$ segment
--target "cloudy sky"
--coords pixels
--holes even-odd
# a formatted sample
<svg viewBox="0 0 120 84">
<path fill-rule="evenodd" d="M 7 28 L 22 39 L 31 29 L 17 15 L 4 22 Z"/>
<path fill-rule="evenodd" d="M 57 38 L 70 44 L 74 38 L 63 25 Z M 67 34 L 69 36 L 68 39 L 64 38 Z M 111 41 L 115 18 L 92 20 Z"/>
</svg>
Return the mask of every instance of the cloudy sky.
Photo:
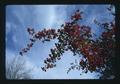
<svg viewBox="0 0 120 84">
<path fill-rule="evenodd" d="M 37 30 L 41 30 L 44 28 L 56 28 L 54 29 L 60 28 L 60 25 L 70 20 L 70 16 L 75 12 L 75 10 L 79 9 L 84 12 L 82 16 L 84 20 L 80 21 L 81 26 L 82 25 L 86 24 L 87 25 L 91 27 L 92 27 L 92 32 L 96 33 L 99 37 L 100 32 L 101 34 L 101 29 L 96 25 L 93 23 L 94 19 L 96 19 L 99 21 L 108 21 L 108 22 L 113 20 L 113 18 L 106 9 L 106 7 L 109 7 L 109 5 L 7 5 L 6 8 L 6 61 L 8 61 L 14 57 L 15 56 L 19 56 L 19 52 L 22 48 L 26 47 L 26 44 L 29 43 L 29 36 L 26 30 L 27 30 L 28 27 L 34 28 L 37 32 Z M 67 75 L 67 71 L 70 66 L 70 62 L 74 62 L 75 58 L 77 60 L 81 59 L 77 56 L 73 56 L 73 53 L 69 51 L 64 53 L 64 54 L 61 60 L 59 61 L 57 61 L 57 65 L 55 68 L 51 69 L 46 72 L 42 71 L 41 68 L 44 64 L 43 60 L 47 58 L 49 53 L 50 53 L 50 48 L 53 48 L 55 42 L 56 44 L 57 40 L 52 40 L 54 41 L 44 43 L 44 44 L 41 42 L 36 42 L 35 44 L 27 54 L 25 54 L 24 59 L 26 59 L 27 63 L 27 68 L 34 67 L 34 69 L 32 73 L 33 75 L 33 79 L 98 79 L 98 73 L 92 73 L 88 72 L 88 74 L 84 74 L 80 75 L 81 71 L 77 71 L 77 70 L 72 71 L 68 74 Z"/>
</svg>

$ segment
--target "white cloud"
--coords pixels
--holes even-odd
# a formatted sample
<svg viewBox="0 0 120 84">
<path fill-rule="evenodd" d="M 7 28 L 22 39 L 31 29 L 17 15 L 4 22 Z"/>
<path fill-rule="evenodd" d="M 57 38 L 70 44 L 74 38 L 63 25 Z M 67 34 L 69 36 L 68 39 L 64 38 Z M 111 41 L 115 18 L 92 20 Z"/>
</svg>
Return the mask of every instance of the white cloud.
<svg viewBox="0 0 120 84">
<path fill-rule="evenodd" d="M 53 23 L 53 26 L 57 27 L 55 28 L 59 27 L 60 29 L 60 26 L 66 22 L 67 14 L 66 6 L 67 7 L 66 5 L 59 5 L 61 6 L 57 6 L 54 8 L 55 12 L 55 17 L 56 17 Z"/>
<path fill-rule="evenodd" d="M 54 20 L 55 16 L 54 13 L 55 15 L 54 6 L 46 5 L 36 5 L 35 7 L 34 5 L 34 10 L 35 18 L 34 18 L 37 25 L 39 25 L 41 27 L 46 28 L 50 28 Z"/>
<path fill-rule="evenodd" d="M 14 43 L 18 43 L 16 42 L 18 41 L 16 36 L 14 35 L 12 38 Z"/>
<path fill-rule="evenodd" d="M 62 8 L 65 8 L 67 6 L 63 5 L 58 6 L 60 5 L 36 5 L 38 6 L 34 6 L 34 11 L 35 17 L 34 18 L 36 23 L 34 24 L 37 24 L 40 28 L 44 29 L 42 28 L 57 28 L 61 26 L 61 23 L 62 25 L 65 21 L 66 15 L 66 10 Z M 61 7 L 61 9 L 57 9 L 60 8 Z"/>
<path fill-rule="evenodd" d="M 12 33 L 12 31 L 16 32 L 17 28 L 16 24 L 12 23 L 14 22 L 6 21 L 6 41 L 7 43 L 8 35 L 7 37 L 8 33 Z M 17 41 L 16 35 L 15 35 L 11 37 L 14 42 L 16 43 Z"/>
<path fill-rule="evenodd" d="M 19 5 L 21 6 L 15 5 L 9 7 L 13 7 L 12 13 L 17 20 L 18 23 L 19 21 L 19 26 L 20 24 L 23 28 L 25 25 L 25 21 L 29 18 L 26 16 L 29 16 L 29 13 L 24 5 Z"/>
<path fill-rule="evenodd" d="M 8 34 L 11 30 L 11 23 L 10 22 L 6 22 L 6 34 Z"/>
</svg>

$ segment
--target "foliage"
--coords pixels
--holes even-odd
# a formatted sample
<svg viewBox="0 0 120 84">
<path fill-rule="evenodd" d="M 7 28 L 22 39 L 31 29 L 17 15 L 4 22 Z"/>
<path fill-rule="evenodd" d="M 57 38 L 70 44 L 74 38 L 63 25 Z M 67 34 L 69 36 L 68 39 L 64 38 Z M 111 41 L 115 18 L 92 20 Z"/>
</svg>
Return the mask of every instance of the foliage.
<svg viewBox="0 0 120 84">
<path fill-rule="evenodd" d="M 58 60 L 60 60 L 64 52 L 69 50 L 74 53 L 72 54 L 74 55 L 79 54 L 77 55 L 83 56 L 81 60 L 80 58 L 79 64 L 75 65 L 73 64 L 75 63 L 71 63 L 71 66 L 67 72 L 67 73 L 72 69 L 76 68 L 76 69 L 80 70 L 80 68 L 85 71 L 86 74 L 89 70 L 91 72 L 96 71 L 104 74 L 106 70 L 107 72 L 109 67 L 110 72 L 112 72 L 111 65 L 110 66 L 111 60 L 112 59 L 114 59 L 115 39 L 115 22 L 108 22 L 100 23 L 96 20 L 94 21 L 96 25 L 100 26 L 102 30 L 103 28 L 104 30 L 104 32 L 102 32 L 101 36 L 95 40 L 91 38 L 93 37 L 91 30 L 91 27 L 84 25 L 82 25 L 78 22 L 83 19 L 82 16 L 83 12 L 80 12 L 80 10 L 76 10 L 73 16 L 71 16 L 71 21 L 67 22 L 64 23 L 66 24 L 62 24 L 60 29 L 57 30 L 53 29 L 47 29 L 49 30 L 43 29 L 42 31 L 34 32 L 36 31 L 32 28 L 28 28 L 28 32 L 31 36 L 30 40 L 30 44 L 27 44 L 27 47 L 22 49 L 22 50 L 20 53 L 21 56 L 23 56 L 23 53 L 29 52 L 28 51 L 38 39 L 44 43 L 46 41 L 50 41 L 53 39 L 57 39 L 59 43 L 55 43 L 55 48 L 50 49 L 51 51 L 52 52 L 48 55 L 50 56 L 44 60 L 45 66 L 40 68 L 46 72 L 47 69 L 52 68 L 56 66 L 55 62 Z M 108 9 L 113 16 L 116 15 L 111 12 L 111 11 L 113 8 L 111 5 Z M 103 76 L 102 78 L 104 78 Z"/>
</svg>

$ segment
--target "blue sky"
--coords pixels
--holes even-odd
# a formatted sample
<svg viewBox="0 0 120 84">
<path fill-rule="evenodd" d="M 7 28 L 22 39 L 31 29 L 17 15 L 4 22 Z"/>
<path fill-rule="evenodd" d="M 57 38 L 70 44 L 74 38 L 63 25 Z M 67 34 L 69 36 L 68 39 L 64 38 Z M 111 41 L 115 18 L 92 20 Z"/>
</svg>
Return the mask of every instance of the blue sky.
<svg viewBox="0 0 120 84">
<path fill-rule="evenodd" d="M 19 52 L 22 48 L 26 47 L 27 43 L 29 43 L 29 36 L 26 30 L 27 30 L 28 27 L 34 28 L 37 32 L 37 30 L 41 30 L 45 28 L 56 28 L 54 29 L 60 28 L 61 24 L 62 24 L 65 22 L 70 20 L 70 16 L 75 12 L 75 10 L 79 9 L 84 12 L 82 16 L 84 20 L 80 21 L 80 24 L 84 25 L 85 24 L 91 27 L 92 27 L 92 32 L 96 33 L 99 37 L 100 32 L 101 34 L 101 29 L 96 25 L 93 23 L 94 19 L 98 19 L 96 20 L 103 22 L 103 21 L 107 21 L 109 22 L 113 20 L 113 18 L 106 9 L 109 5 L 7 5 L 6 8 L 6 61 L 7 61 L 15 56 L 19 56 Z M 70 63 L 73 62 L 74 62 L 75 59 L 79 60 L 80 59 L 79 56 L 73 56 L 72 52 L 69 51 L 64 53 L 64 54 L 61 60 L 57 62 L 57 66 L 56 67 L 45 72 L 42 71 L 41 68 L 44 64 L 43 60 L 47 58 L 49 53 L 50 53 L 50 48 L 53 48 L 55 42 L 56 44 L 57 40 L 52 40 L 54 41 L 44 43 L 44 44 L 41 42 L 40 41 L 35 43 L 35 44 L 27 54 L 25 54 L 24 58 L 26 59 L 28 68 L 33 67 L 34 67 L 34 71 L 32 72 L 34 80 L 35 79 L 96 79 L 99 77 L 95 75 L 99 74 L 97 73 L 92 73 L 84 74 L 80 75 L 81 71 L 76 71 L 78 70 L 71 71 L 68 75 L 67 72 L 68 68 L 70 67 Z"/>
</svg>

